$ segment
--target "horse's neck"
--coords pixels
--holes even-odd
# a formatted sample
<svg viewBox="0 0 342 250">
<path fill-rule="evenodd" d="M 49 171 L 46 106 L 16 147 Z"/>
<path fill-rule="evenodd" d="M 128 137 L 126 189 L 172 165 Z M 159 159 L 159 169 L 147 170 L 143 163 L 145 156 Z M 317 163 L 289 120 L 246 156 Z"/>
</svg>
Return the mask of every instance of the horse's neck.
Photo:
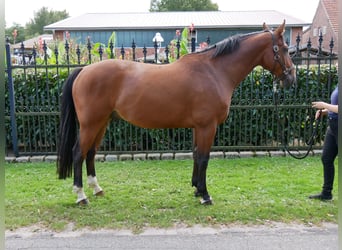
<svg viewBox="0 0 342 250">
<path fill-rule="evenodd" d="M 223 60 L 219 64 L 223 66 L 226 73 L 227 77 L 231 80 L 235 88 L 253 69 L 253 68 L 259 65 L 263 66 L 263 56 L 266 49 L 271 49 L 271 47 L 269 48 L 267 39 L 261 39 L 263 38 L 256 39 L 253 37 L 251 37 L 241 42 L 240 47 L 238 50 L 229 55 L 223 56 L 218 60 Z M 249 39 L 253 39 L 253 41 L 249 41 Z"/>
</svg>

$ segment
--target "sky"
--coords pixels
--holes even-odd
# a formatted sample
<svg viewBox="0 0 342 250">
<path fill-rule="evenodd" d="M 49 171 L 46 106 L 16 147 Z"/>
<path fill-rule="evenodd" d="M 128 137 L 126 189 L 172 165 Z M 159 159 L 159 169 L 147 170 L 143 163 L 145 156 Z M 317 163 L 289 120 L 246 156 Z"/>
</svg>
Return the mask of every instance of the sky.
<svg viewBox="0 0 342 250">
<path fill-rule="evenodd" d="M 75 17 L 87 13 L 99 13 L 134 12 L 148 12 L 151 0 L 100 0 L 99 2 L 95 1 L 75 0 L 59 0 L 55 1 L 37 0 L 27 1 L 29 0 L 5 0 L 5 15 L 6 27 L 11 27 L 14 23 L 18 23 L 24 26 L 34 17 L 34 13 L 38 11 L 42 7 L 46 7 L 50 10 L 59 11 L 65 10 L 69 13 L 70 17 Z M 263 10 L 275 10 L 292 16 L 302 20 L 308 23 L 311 23 L 317 8 L 319 0 L 236 0 L 210 0 L 214 3 L 217 3 L 220 11 L 240 11 Z"/>
</svg>

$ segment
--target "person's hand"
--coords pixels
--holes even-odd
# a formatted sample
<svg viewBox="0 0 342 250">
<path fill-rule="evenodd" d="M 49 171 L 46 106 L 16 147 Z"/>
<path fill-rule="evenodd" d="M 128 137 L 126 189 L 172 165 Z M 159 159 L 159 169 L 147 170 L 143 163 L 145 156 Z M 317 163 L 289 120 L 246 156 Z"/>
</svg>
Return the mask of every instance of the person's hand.
<svg viewBox="0 0 342 250">
<path fill-rule="evenodd" d="M 316 102 L 312 102 L 312 108 L 316 108 L 317 110 L 315 114 L 315 118 L 316 120 L 320 118 L 322 115 L 326 115 L 328 111 L 326 108 L 327 104 L 327 103 L 320 101 Z"/>
<path fill-rule="evenodd" d="M 326 103 L 321 101 L 317 101 L 319 102 L 312 102 L 312 108 L 321 109 L 319 110 L 325 109 L 326 105 Z"/>
</svg>

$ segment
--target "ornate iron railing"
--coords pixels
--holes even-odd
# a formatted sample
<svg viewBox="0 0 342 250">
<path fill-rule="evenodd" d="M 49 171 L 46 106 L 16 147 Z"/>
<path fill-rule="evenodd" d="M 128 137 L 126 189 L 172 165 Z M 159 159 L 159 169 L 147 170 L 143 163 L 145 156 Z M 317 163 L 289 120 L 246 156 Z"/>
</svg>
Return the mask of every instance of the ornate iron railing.
<svg viewBox="0 0 342 250">
<path fill-rule="evenodd" d="M 59 99 L 63 82 L 73 68 L 115 57 L 125 60 L 131 60 L 154 63 L 158 62 L 167 63 L 172 56 L 176 59 L 180 56 L 180 47 L 179 40 L 176 44 L 160 49 L 156 43 L 150 47 L 137 48 L 133 40 L 131 48 L 114 48 L 110 42 L 108 47 L 89 43 L 83 46 L 75 44 L 71 41 L 66 41 L 63 45 L 55 43 L 49 46 L 44 42 L 29 50 L 23 44 L 14 56 L 10 43 L 6 43 L 7 68 L 6 115 L 6 142 L 7 154 L 24 155 L 55 154 L 56 150 L 59 120 Z M 302 47 L 298 35 L 297 44 L 290 49 L 297 71 L 298 87 L 282 90 L 275 95 L 272 83 L 273 79 L 269 72 L 259 69 L 253 70 L 234 92 L 230 114 L 226 121 L 218 127 L 217 132 L 213 146 L 213 150 L 233 151 L 250 150 L 283 150 L 285 142 L 291 149 L 304 150 L 309 147 L 305 142 L 312 132 L 314 111 L 309 103 L 314 100 L 321 100 L 328 101 L 332 89 L 337 82 L 337 73 L 335 65 L 337 61 L 337 55 L 333 53 L 334 42 L 330 41 L 330 51 L 324 51 L 321 44 L 322 36 L 320 36 L 320 47 L 312 49 L 310 40 Z M 190 151 L 192 147 L 192 129 L 181 129 L 149 130 L 136 127 L 123 121 L 119 121 L 109 125 L 99 152 L 107 153 L 140 152 L 169 152 Z M 314 148 L 320 148 L 327 124 L 323 122 L 319 129 Z M 192 50 L 196 49 L 193 44 Z"/>
</svg>

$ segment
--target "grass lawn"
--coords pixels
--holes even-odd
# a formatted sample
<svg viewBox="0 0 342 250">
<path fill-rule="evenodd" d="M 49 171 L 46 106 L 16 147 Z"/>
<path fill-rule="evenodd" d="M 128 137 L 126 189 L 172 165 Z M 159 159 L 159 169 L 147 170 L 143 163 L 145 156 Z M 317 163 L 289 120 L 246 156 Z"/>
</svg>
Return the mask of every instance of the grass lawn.
<svg viewBox="0 0 342 250">
<path fill-rule="evenodd" d="M 298 160 L 288 157 L 270 157 L 231 159 L 216 159 L 210 160 L 207 172 L 207 185 L 214 202 L 213 206 L 201 206 L 198 198 L 194 197 L 191 185 L 192 161 L 130 161 L 97 163 L 97 178 L 105 193 L 104 197 L 92 197 L 92 191 L 86 185 L 85 166 L 84 170 L 84 184 L 86 193 L 90 200 L 89 207 L 80 207 L 75 204 L 76 196 L 72 191 L 73 179 L 58 180 L 54 163 L 29 163 L 5 164 L 5 197 L 6 229 L 12 230 L 20 227 L 38 224 L 57 231 L 62 230 L 71 222 L 76 229 L 86 227 L 90 229 L 104 228 L 109 229 L 130 229 L 137 232 L 145 227 L 170 227 L 176 224 L 190 226 L 196 224 L 211 226 L 226 224 L 260 224 L 272 221 L 290 223 L 313 224 L 318 225 L 323 222 L 337 223 L 338 204 L 337 195 L 337 166 L 333 201 L 325 202 L 307 199 L 308 195 L 320 192 L 322 184 L 322 167 L 319 156 Z"/>
</svg>

